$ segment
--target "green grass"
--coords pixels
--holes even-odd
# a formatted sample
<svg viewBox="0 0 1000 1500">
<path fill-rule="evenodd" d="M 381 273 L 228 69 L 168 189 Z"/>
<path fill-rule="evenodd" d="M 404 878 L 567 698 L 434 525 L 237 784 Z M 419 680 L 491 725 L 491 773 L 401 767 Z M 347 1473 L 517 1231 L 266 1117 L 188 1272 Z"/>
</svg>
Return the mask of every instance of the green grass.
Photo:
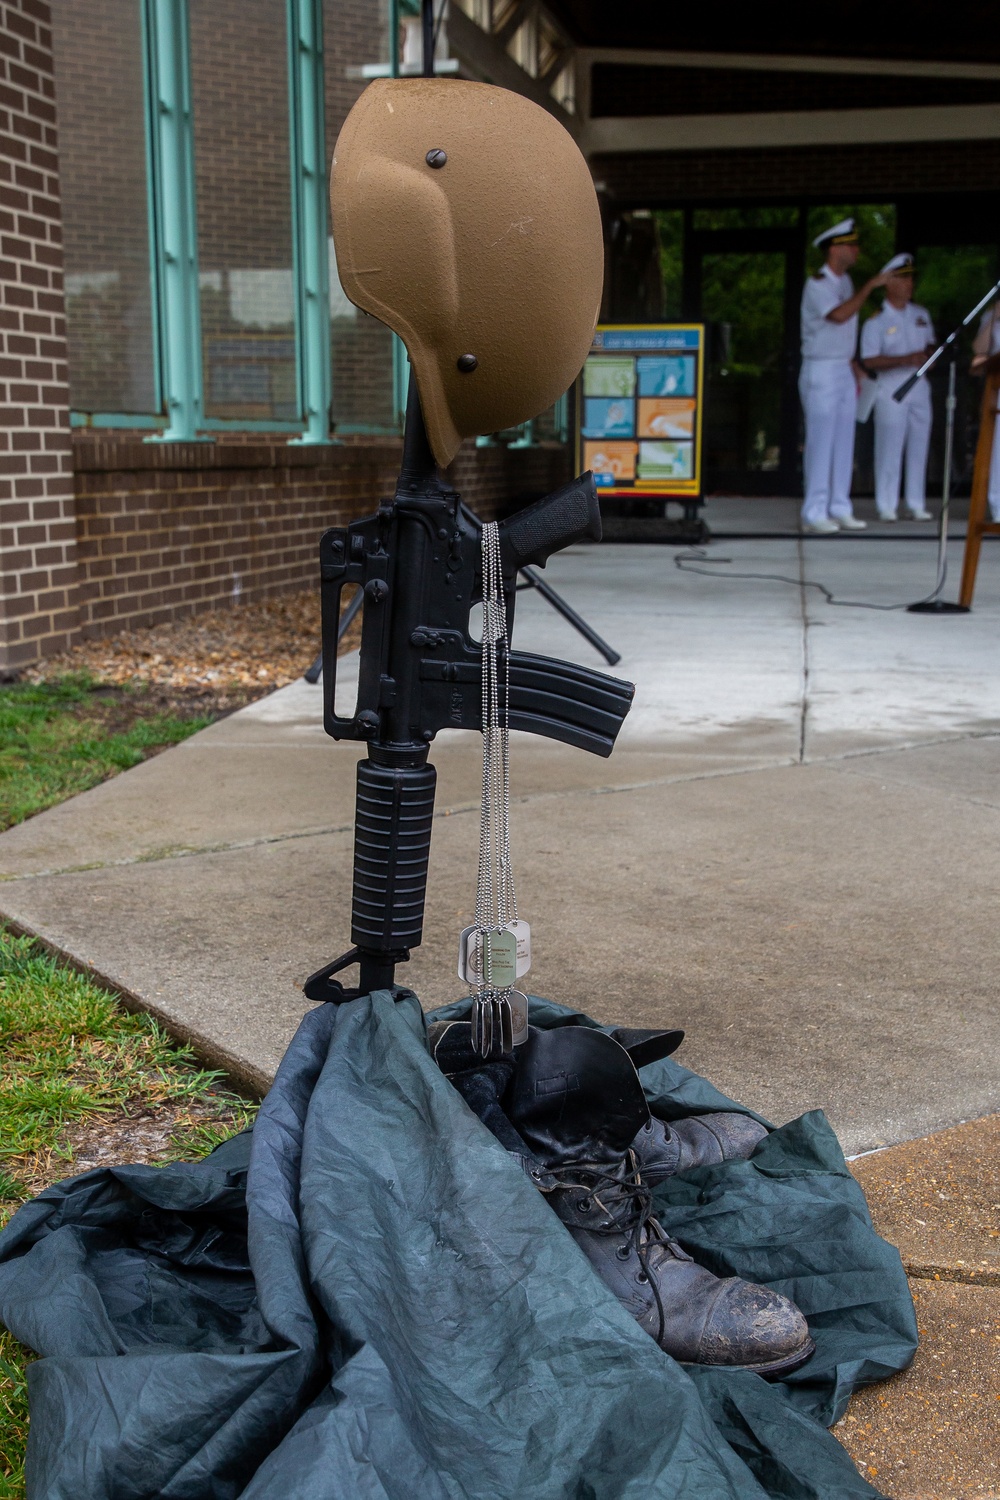
<svg viewBox="0 0 1000 1500">
<path fill-rule="evenodd" d="M 43 684 L 21 683 L 0 687 L 0 831 L 141 762 L 152 751 L 178 743 L 211 721 L 206 717 L 182 718 L 168 712 L 150 710 L 141 688 L 101 689 L 84 673 Z"/>
<path fill-rule="evenodd" d="M 140 1103 L 145 1107 L 188 1101 L 199 1108 L 197 1118 L 177 1126 L 166 1156 L 196 1159 L 251 1121 L 254 1111 L 243 1099 L 219 1086 L 223 1075 L 200 1068 L 189 1050 L 171 1040 L 149 1015 L 126 1013 L 112 996 L 87 978 L 52 959 L 28 938 L 16 938 L 0 929 L 0 1151 L 0 1227 L 23 1199 L 47 1182 L 73 1175 L 73 1160 L 64 1135 L 67 1125 L 103 1119 L 110 1129 Z M 21 1500 L 27 1424 L 25 1370 L 31 1355 L 0 1327 L 0 1500 Z"/>
</svg>

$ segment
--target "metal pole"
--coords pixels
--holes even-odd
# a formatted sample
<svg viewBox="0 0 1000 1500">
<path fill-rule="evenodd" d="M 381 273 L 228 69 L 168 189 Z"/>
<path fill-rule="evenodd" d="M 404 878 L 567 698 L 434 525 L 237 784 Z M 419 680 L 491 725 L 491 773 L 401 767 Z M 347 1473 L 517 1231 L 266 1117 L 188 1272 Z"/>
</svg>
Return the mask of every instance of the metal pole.
<svg viewBox="0 0 1000 1500">
<path fill-rule="evenodd" d="M 944 463 L 941 510 L 939 521 L 939 536 L 937 582 L 931 594 L 924 599 L 908 606 L 906 611 L 917 613 L 952 614 L 969 613 L 968 607 L 943 601 L 939 598 L 947 577 L 947 551 L 952 462 L 956 403 L 956 367 L 955 352 L 953 348 L 950 353 L 946 407 L 946 417 Z"/>
<path fill-rule="evenodd" d="M 520 569 L 520 574 L 526 581 L 526 585 L 537 590 L 557 612 L 561 614 L 605 659 L 609 665 L 616 665 L 621 659 L 620 654 L 615 651 L 589 625 L 531 566 L 525 566 Z"/>
</svg>

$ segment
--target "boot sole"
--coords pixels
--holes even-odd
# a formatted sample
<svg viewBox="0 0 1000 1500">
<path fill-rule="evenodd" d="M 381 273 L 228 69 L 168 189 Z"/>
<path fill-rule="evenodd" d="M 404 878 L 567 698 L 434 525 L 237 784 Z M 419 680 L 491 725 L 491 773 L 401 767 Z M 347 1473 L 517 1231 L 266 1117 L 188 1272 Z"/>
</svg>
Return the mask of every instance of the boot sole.
<svg viewBox="0 0 1000 1500">
<path fill-rule="evenodd" d="M 814 1340 L 810 1337 L 805 1344 L 796 1351 L 778 1360 L 761 1363 L 706 1366 L 691 1362 L 680 1362 L 696 1368 L 712 1368 L 720 1370 L 737 1370 L 755 1373 L 763 1377 L 776 1377 L 790 1373 L 802 1366 L 814 1353 L 816 1348 Z"/>
</svg>

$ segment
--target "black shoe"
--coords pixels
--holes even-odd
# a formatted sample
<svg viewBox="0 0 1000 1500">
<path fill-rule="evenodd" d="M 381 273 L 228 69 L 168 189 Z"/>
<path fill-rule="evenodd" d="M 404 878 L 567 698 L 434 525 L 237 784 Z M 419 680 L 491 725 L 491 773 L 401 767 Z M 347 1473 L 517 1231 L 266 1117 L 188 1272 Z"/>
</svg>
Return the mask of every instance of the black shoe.
<svg viewBox="0 0 1000 1500">
<path fill-rule="evenodd" d="M 764 1375 L 786 1374 L 805 1362 L 815 1350 L 805 1318 L 793 1302 L 768 1288 L 735 1277 L 719 1278 L 695 1262 L 664 1230 L 652 1213 L 650 1191 L 644 1184 L 633 1153 L 629 1152 L 617 1171 L 592 1163 L 576 1163 L 543 1172 L 533 1168 L 530 1174 L 608 1288 L 666 1353 L 680 1362 L 744 1369 Z"/>
<path fill-rule="evenodd" d="M 647 1185 L 652 1186 L 692 1167 L 716 1164 L 728 1160 L 749 1158 L 756 1146 L 769 1135 L 767 1129 L 749 1116 L 734 1111 L 691 1116 L 668 1123 L 651 1116 L 632 1141 L 631 1148 L 637 1157 L 642 1175 Z"/>
<path fill-rule="evenodd" d="M 529 1173 L 605 1283 L 664 1350 L 678 1361 L 752 1370 L 767 1375 L 785 1374 L 806 1361 L 815 1348 L 803 1315 L 792 1301 L 769 1289 L 735 1277 L 719 1278 L 694 1262 L 652 1215 L 651 1193 L 630 1144 L 650 1118 L 637 1072 L 624 1049 L 608 1035 L 582 1026 L 533 1032 L 518 1053 L 515 1073 L 503 1101 L 504 1111 L 539 1163 Z"/>
</svg>

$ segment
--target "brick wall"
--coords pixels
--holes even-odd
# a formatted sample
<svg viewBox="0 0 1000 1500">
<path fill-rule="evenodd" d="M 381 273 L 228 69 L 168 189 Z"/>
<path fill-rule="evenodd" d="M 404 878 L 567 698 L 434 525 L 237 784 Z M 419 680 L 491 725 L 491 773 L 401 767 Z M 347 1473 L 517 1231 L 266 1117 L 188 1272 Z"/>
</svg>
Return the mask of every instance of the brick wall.
<svg viewBox="0 0 1000 1500">
<path fill-rule="evenodd" d="M 289 447 L 283 439 L 155 446 L 116 435 L 106 437 L 86 432 L 75 434 L 81 618 L 86 636 L 102 636 L 297 589 L 316 581 L 319 536 L 325 528 L 370 512 L 392 487 L 402 445 L 397 440 L 342 447 Z"/>
<path fill-rule="evenodd" d="M 498 519 L 549 493 L 567 482 L 571 476 L 569 445 L 545 442 L 533 448 L 511 449 L 504 446 L 477 447 L 473 440 L 463 445 L 448 471 L 448 477 L 463 499 L 483 520 Z"/>
<path fill-rule="evenodd" d="M 381 498 L 392 493 L 401 454 L 400 441 L 368 439 L 333 447 L 289 447 L 284 440 L 244 438 L 234 443 L 149 445 L 123 434 L 74 433 L 81 621 L 85 636 L 98 637 L 314 585 L 318 575 L 318 540 L 324 529 L 373 512 Z M 566 449 L 553 443 L 532 449 L 478 448 L 465 444 L 448 476 L 483 519 L 499 517 L 558 486 L 568 475 Z"/>
<path fill-rule="evenodd" d="M 594 155 L 591 163 L 595 178 L 604 181 L 608 194 L 619 203 L 645 207 L 727 199 L 774 202 L 784 199 L 829 202 L 881 199 L 891 201 L 903 195 L 992 191 L 1000 177 L 1000 141 L 987 140 L 845 146 L 633 153 Z"/>
<path fill-rule="evenodd" d="M 282 435 L 233 434 L 213 444 L 146 444 L 135 434 L 69 429 L 50 8 L 36 0 L 0 0 L 0 322 L 4 416 L 0 442 L 0 672 L 64 648 L 81 633 L 95 637 L 307 586 L 316 581 L 318 539 L 324 528 L 370 512 L 392 489 L 402 447 L 397 439 L 357 438 L 331 448 L 289 447 Z M 75 343 L 80 386 L 124 408 L 141 402 L 148 363 L 144 181 L 139 152 L 107 151 L 108 142 L 139 139 L 137 31 L 132 0 L 63 0 L 59 62 L 69 124 L 62 185 L 71 215 L 72 270 L 79 283 Z M 470 442 L 459 454 L 449 476 L 484 518 L 499 516 L 553 489 L 569 475 L 566 449 L 554 442 L 530 449 L 478 448 Z M 347 71 L 385 55 L 384 16 L 373 0 L 343 0 L 327 14 L 327 101 L 329 145 L 362 84 Z M 343 419 L 367 422 L 389 418 L 388 335 L 374 320 L 344 317 L 333 343 Z M 231 236 L 240 216 L 232 204 L 209 224 L 209 192 L 203 219 L 228 263 L 266 268 L 288 226 L 276 209 L 283 194 L 271 184 L 272 223 L 247 223 L 246 253 Z M 233 0 L 194 0 L 194 24 L 233 17 Z M 271 90 L 259 105 L 270 120 L 283 85 L 272 55 L 267 67 Z M 203 182 L 221 171 L 225 149 L 212 161 L 202 144 Z M 262 19 L 261 0 L 253 0 L 243 18 Z M 201 89 L 203 122 L 209 95 Z"/>
<path fill-rule="evenodd" d="M 0 4 L 0 420 L 0 673 L 10 672 L 40 654 L 65 648 L 78 631 L 76 548 L 63 303 L 56 123 L 49 5 L 36 0 L 7 0 Z"/>
</svg>

